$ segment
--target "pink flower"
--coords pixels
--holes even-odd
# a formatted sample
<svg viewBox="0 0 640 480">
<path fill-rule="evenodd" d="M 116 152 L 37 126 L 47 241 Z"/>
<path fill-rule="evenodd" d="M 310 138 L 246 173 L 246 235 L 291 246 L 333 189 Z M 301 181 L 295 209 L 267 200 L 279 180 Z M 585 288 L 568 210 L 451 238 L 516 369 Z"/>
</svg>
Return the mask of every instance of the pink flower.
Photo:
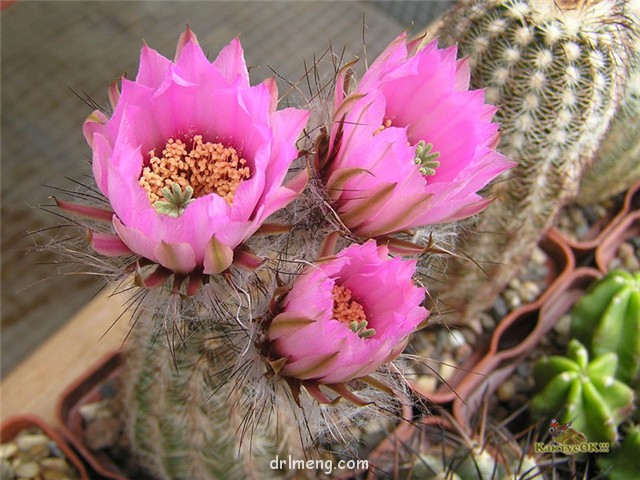
<svg viewBox="0 0 640 480">
<path fill-rule="evenodd" d="M 422 48 L 419 40 L 408 42 L 405 33 L 394 40 L 366 72 L 354 93 L 344 97 L 345 72 L 339 75 L 335 93 L 334 116 L 328 147 L 329 156 L 321 165 L 330 197 L 337 205 L 342 222 L 354 233 L 363 237 L 375 237 L 412 227 L 462 219 L 479 212 L 491 202 L 476 193 L 502 172 L 514 165 L 494 150 L 498 140 L 498 125 L 490 121 L 497 108 L 484 103 L 484 94 L 482 90 L 469 91 L 469 69 L 466 60 L 456 61 L 456 47 L 439 50 L 435 41 Z"/>
<path fill-rule="evenodd" d="M 281 312 L 273 320 L 268 331 L 272 356 L 286 359 L 286 363 L 278 373 L 283 376 L 325 384 L 335 384 L 366 376 L 383 364 L 396 358 L 403 350 L 409 335 L 430 313 L 420 305 L 426 296 L 424 290 L 415 286 L 412 279 L 417 261 L 389 257 L 387 246 L 376 246 L 375 241 L 371 240 L 362 245 L 355 244 L 343 250 L 330 260 L 307 267 L 294 283 L 284 302 Z"/>
<path fill-rule="evenodd" d="M 145 45 L 142 49 L 139 70 L 135 82 L 123 79 L 121 94 L 114 85 L 109 92 L 115 110 L 110 118 L 96 110 L 84 124 L 84 134 L 93 151 L 93 172 L 98 188 L 108 198 L 114 213 L 112 221 L 117 236 L 95 234 L 92 244 L 97 251 L 109 255 L 118 255 L 130 251 L 161 265 L 175 273 L 184 274 L 199 271 L 209 274 L 222 272 L 232 263 L 235 249 L 256 232 L 269 215 L 287 205 L 301 190 L 299 181 L 294 189 L 282 186 L 289 167 L 298 154 L 295 144 L 309 117 L 309 112 L 292 108 L 276 111 L 278 92 L 273 78 L 251 87 L 242 48 L 237 38 L 222 50 L 213 62 L 208 61 L 192 32 L 188 28 L 180 38 L 174 63 Z"/>
</svg>

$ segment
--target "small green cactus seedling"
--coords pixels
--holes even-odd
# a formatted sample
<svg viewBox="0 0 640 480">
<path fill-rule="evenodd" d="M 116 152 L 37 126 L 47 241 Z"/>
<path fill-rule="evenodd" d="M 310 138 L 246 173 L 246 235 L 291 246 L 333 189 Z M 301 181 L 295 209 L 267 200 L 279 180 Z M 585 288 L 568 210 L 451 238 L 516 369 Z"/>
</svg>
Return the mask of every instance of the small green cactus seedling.
<svg viewBox="0 0 640 480">
<path fill-rule="evenodd" d="M 616 371 L 616 377 L 629 385 L 637 376 L 640 370 L 640 272 L 631 273 L 615 269 L 593 285 L 589 292 L 577 303 L 571 313 L 572 321 L 572 335 L 588 347 L 592 356 L 597 356 L 610 352 L 616 353 L 618 357 L 618 367 Z"/>
<path fill-rule="evenodd" d="M 566 422 L 571 421 L 574 429 L 585 434 L 589 441 L 614 441 L 617 437 L 617 426 L 632 412 L 634 396 L 633 390 L 614 377 L 618 361 L 616 353 L 607 353 L 596 358 L 590 362 L 587 350 L 578 340 L 572 339 L 569 345 L 566 357 L 555 356 L 542 358 L 535 367 L 534 374 L 536 384 L 541 390 L 532 400 L 533 413 L 554 415 L 564 409 L 564 417 L 559 421 Z"/>
<path fill-rule="evenodd" d="M 625 480 L 633 478 L 637 478 L 638 472 L 640 472 L 640 425 L 636 425 L 630 429 L 622 443 L 616 450 L 609 455 L 600 456 L 598 459 L 598 465 L 610 480 Z"/>
</svg>

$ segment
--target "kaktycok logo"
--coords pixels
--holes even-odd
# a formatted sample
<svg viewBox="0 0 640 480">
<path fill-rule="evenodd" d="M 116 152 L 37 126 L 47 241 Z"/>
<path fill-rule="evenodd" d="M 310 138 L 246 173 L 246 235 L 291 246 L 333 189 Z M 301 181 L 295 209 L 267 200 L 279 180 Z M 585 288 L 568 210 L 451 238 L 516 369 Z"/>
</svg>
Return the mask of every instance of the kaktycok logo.
<svg viewBox="0 0 640 480">
<path fill-rule="evenodd" d="M 552 419 L 548 430 L 551 437 L 551 442 L 547 444 L 540 442 L 535 442 L 534 449 L 536 453 L 562 453 L 568 455 L 579 453 L 609 453 L 610 444 L 607 442 L 589 442 L 585 434 L 576 430 L 571 427 L 572 421 L 563 424 L 559 423 L 556 419 Z"/>
</svg>

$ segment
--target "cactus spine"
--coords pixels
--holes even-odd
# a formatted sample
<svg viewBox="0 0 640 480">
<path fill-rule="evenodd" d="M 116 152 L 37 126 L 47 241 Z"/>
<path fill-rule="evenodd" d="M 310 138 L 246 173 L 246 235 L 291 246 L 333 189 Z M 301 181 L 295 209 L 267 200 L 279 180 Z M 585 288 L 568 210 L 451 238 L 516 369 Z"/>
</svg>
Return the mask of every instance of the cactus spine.
<svg viewBox="0 0 640 480">
<path fill-rule="evenodd" d="M 586 348 L 575 338 L 569 344 L 566 357 L 555 356 L 542 358 L 535 366 L 534 375 L 537 387 L 542 389 L 532 400 L 532 412 L 540 414 L 555 415 L 564 409 L 563 422 L 572 422 L 575 430 L 584 434 L 589 441 L 614 441 L 617 437 L 617 427 L 633 410 L 634 393 L 627 385 L 614 378 L 618 360 L 616 353 L 607 353 L 590 361 Z"/>
<path fill-rule="evenodd" d="M 572 322 L 571 327 L 572 335 L 588 347 L 593 357 L 612 352 L 616 353 L 619 361 L 616 377 L 630 385 L 640 370 L 640 271 L 634 274 L 619 270 L 614 270 L 596 283 L 589 292 L 579 301 L 571 312 Z"/>
<path fill-rule="evenodd" d="M 465 310 L 465 320 L 491 305 L 497 294 L 523 266 L 528 256 L 543 233 L 552 223 L 561 207 L 576 195 L 583 170 L 592 157 L 615 111 L 627 71 L 630 30 L 627 26 L 626 2 L 622 0 L 567 2 L 515 0 L 464 0 L 444 18 L 439 32 L 441 43 L 447 45 L 457 43 L 460 56 L 469 56 L 472 87 L 486 89 L 487 100 L 499 106 L 497 116 L 502 128 L 500 151 L 518 163 L 509 180 L 495 184 L 490 192 L 498 198 L 483 214 L 476 229 L 483 235 L 467 235 L 460 246 L 464 252 L 482 265 L 487 275 L 470 262 L 454 264 L 451 280 L 442 296 L 446 303 Z"/>
</svg>

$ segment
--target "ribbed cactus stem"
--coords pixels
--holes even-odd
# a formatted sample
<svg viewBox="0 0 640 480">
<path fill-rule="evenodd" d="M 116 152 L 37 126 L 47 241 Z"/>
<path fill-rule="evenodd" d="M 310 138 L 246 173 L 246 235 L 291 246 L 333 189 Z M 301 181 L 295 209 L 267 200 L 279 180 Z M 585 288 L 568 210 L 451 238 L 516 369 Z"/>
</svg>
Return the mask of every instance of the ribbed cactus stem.
<svg viewBox="0 0 640 480">
<path fill-rule="evenodd" d="M 619 362 L 616 377 L 629 384 L 633 383 L 640 371 L 640 272 L 631 273 L 615 269 L 593 285 L 587 294 L 579 301 L 571 312 L 572 320 L 571 328 L 572 334 L 589 348 L 594 357 L 611 352 L 618 354 Z"/>
<path fill-rule="evenodd" d="M 180 327 L 183 340 L 177 343 L 152 323 L 158 318 L 139 318 L 127 343 L 126 386 L 122 399 L 128 438 L 135 463 L 154 478 L 206 480 L 218 479 L 277 478 L 285 473 L 271 470 L 268 463 L 276 456 L 291 453 L 294 458 L 305 458 L 305 451 L 298 449 L 297 434 L 289 435 L 290 422 L 279 416 L 277 422 L 265 412 L 259 425 L 252 425 L 246 430 L 243 406 L 237 399 L 236 383 L 231 377 L 226 360 L 231 352 L 221 337 L 221 331 L 198 322 Z"/>
<path fill-rule="evenodd" d="M 590 168 L 588 168 L 581 182 L 580 190 L 577 200 L 579 204 L 588 205 L 609 198 L 624 191 L 640 179 L 640 39 L 636 39 L 635 48 L 636 55 L 631 58 L 631 65 L 626 84 L 625 93 L 618 110 Z"/>
<path fill-rule="evenodd" d="M 514 0 L 464 0 L 445 17 L 439 32 L 441 44 L 458 44 L 460 57 L 469 56 L 472 87 L 485 88 L 487 100 L 499 106 L 497 115 L 502 131 L 499 150 L 518 163 L 507 179 L 494 185 L 490 192 L 498 199 L 483 213 L 476 230 L 483 234 L 468 234 L 460 248 L 474 260 L 481 263 L 486 275 L 471 262 L 460 262 L 452 268 L 452 282 L 447 282 L 446 302 L 466 311 L 466 319 L 491 305 L 498 293 L 518 272 L 544 232 L 553 222 L 561 207 L 576 196 L 580 180 L 612 118 L 619 100 L 627 69 L 631 30 L 628 25 L 625 0 L 613 0 L 569 2 Z"/>
</svg>

